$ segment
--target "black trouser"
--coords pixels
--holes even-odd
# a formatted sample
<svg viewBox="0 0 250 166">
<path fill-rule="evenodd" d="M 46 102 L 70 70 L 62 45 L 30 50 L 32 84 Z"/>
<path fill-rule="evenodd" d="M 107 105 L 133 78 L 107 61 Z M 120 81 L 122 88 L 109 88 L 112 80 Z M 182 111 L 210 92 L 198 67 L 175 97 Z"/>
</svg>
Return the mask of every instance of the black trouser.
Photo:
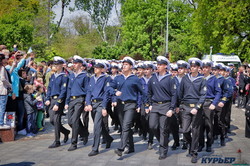
<svg viewBox="0 0 250 166">
<path fill-rule="evenodd" d="M 104 125 L 103 121 L 102 108 L 102 103 L 101 101 L 99 102 L 92 103 L 92 107 L 93 107 L 91 112 L 92 118 L 94 122 L 94 140 L 92 148 L 93 151 L 98 151 L 99 147 L 101 134 L 106 138 L 106 141 L 111 141 L 112 139 Z"/>
<path fill-rule="evenodd" d="M 159 104 L 157 103 L 153 103 L 152 107 L 152 111 L 150 112 L 149 121 L 149 127 L 152 132 L 159 142 L 160 144 L 159 150 L 160 154 L 167 154 L 168 150 L 169 134 L 170 133 L 169 128 L 170 118 L 167 117 L 165 112 L 169 110 L 170 104 L 170 102 L 166 102 L 168 103 Z M 163 112 L 165 113 L 162 113 Z"/>
<path fill-rule="evenodd" d="M 200 129 L 202 121 L 202 110 L 198 110 L 197 113 L 198 114 L 193 115 L 190 111 L 194 108 L 182 103 L 181 109 L 182 113 L 181 112 L 182 118 L 183 135 L 185 139 L 190 146 L 189 149 L 189 153 L 193 155 L 197 156 L 198 147 L 199 141 Z M 191 135 L 192 132 L 192 137 Z"/>
<path fill-rule="evenodd" d="M 54 126 L 55 130 L 55 142 L 60 142 L 60 132 L 64 134 L 64 135 L 69 134 L 70 131 L 63 127 L 62 123 L 61 122 L 61 116 L 63 112 L 64 106 L 64 102 L 60 103 L 58 106 L 59 106 L 58 111 L 53 111 L 53 108 L 56 103 L 57 103 L 57 99 L 51 99 L 51 102 L 49 110 L 50 119 L 50 123 Z"/>
<path fill-rule="evenodd" d="M 204 104 L 202 110 L 203 108 L 203 119 L 200 131 L 199 146 L 204 147 L 205 143 L 205 141 L 204 132 L 206 131 L 207 140 L 206 145 L 207 143 L 207 147 L 211 147 L 213 142 L 213 126 L 214 114 L 214 110 L 210 110 L 209 107 L 212 103 L 212 101 L 206 100 Z"/>
<path fill-rule="evenodd" d="M 142 104 L 140 112 L 141 114 L 140 118 L 141 126 L 142 133 L 144 137 L 146 137 L 148 132 L 149 134 L 148 139 L 148 143 L 153 143 L 153 136 L 154 136 L 152 132 L 149 128 L 149 119 L 150 113 L 147 114 L 145 111 L 145 106 L 143 105 Z"/>
<path fill-rule="evenodd" d="M 178 116 L 177 114 L 173 114 L 170 118 L 170 127 L 169 125 L 170 129 L 171 133 L 172 133 L 173 137 L 175 143 L 179 143 L 179 126 L 177 116 Z"/>
<path fill-rule="evenodd" d="M 103 122 L 105 127 L 107 131 L 109 131 L 108 118 L 110 114 L 111 119 L 113 116 L 111 104 L 110 100 L 107 104 L 106 110 L 107 110 L 108 115 L 104 117 L 103 118 Z"/>
<path fill-rule="evenodd" d="M 72 129 L 72 138 L 71 143 L 75 145 L 77 144 L 78 138 L 78 134 L 82 137 L 88 137 L 88 130 L 85 129 L 80 119 L 80 117 L 82 113 L 84 108 L 84 103 L 85 99 L 84 97 L 80 97 L 73 100 L 74 99 L 72 99 L 69 104 L 68 115 L 68 123 L 69 125 Z"/>
<path fill-rule="evenodd" d="M 84 107 L 82 113 L 82 119 L 83 123 L 82 121 L 84 131 L 88 132 L 86 134 L 88 135 L 81 136 L 83 135 L 79 135 L 82 137 L 86 136 L 87 138 L 89 135 L 88 127 L 89 123 L 89 112 L 87 111 L 88 112 L 84 111 Z"/>
<path fill-rule="evenodd" d="M 222 140 L 223 138 L 224 140 L 226 132 L 225 128 L 225 124 L 223 123 L 223 119 L 226 117 L 224 117 L 225 115 L 223 111 L 223 108 L 218 106 L 216 106 L 216 108 L 214 112 L 214 125 L 213 129 L 214 135 L 220 135 Z"/>
<path fill-rule="evenodd" d="M 225 119 L 226 131 L 229 131 L 230 129 L 231 115 L 232 100 L 232 98 L 231 96 L 227 102 L 226 101 L 224 108 L 225 106 Z"/>
<path fill-rule="evenodd" d="M 118 149 L 123 151 L 124 150 L 127 145 L 129 149 L 130 150 L 134 150 L 133 133 L 132 129 L 131 128 L 133 124 L 133 120 L 136 110 L 136 103 L 128 103 L 122 104 L 121 101 L 118 101 L 119 104 L 117 105 L 118 109 L 118 114 L 121 126 L 122 126 L 121 141 L 120 145 Z"/>
</svg>

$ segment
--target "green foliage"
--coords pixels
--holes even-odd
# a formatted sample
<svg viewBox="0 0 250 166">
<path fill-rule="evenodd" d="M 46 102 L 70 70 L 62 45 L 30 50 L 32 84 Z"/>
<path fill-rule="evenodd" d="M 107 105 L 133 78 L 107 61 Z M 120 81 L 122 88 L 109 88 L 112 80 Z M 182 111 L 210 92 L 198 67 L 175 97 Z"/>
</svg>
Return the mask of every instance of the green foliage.
<svg viewBox="0 0 250 166">
<path fill-rule="evenodd" d="M 124 51 L 122 47 L 118 46 L 110 46 L 106 43 L 104 43 L 100 46 L 97 46 L 93 51 L 93 58 L 100 59 L 120 59 L 120 56 L 124 54 Z"/>
<path fill-rule="evenodd" d="M 17 44 L 19 45 L 19 49 L 28 49 L 29 45 L 31 45 L 33 41 L 33 37 L 34 27 L 32 20 L 33 21 L 39 9 L 39 0 L 20 0 L 22 1 L 15 0 L 11 1 L 5 0 L 1 0 L 0 2 L 2 7 L 7 9 L 6 12 L 1 12 L 0 19 L 0 27 L 1 31 L 0 36 L 0 43 L 4 44 L 11 48 L 13 44 Z M 6 8 L 11 7 L 8 9 Z"/>
<path fill-rule="evenodd" d="M 240 56 L 242 60 L 250 61 L 249 55 L 250 39 L 249 33 L 250 21 L 250 2 L 243 0 L 226 0 L 222 1 L 218 0 L 213 1 L 205 0 L 197 0 L 198 8 L 194 11 L 193 18 L 193 28 L 192 43 L 198 47 L 196 51 L 200 51 L 204 53 L 209 53 L 209 47 L 213 46 L 213 53 L 221 52 L 227 54 L 234 53 Z"/>
</svg>

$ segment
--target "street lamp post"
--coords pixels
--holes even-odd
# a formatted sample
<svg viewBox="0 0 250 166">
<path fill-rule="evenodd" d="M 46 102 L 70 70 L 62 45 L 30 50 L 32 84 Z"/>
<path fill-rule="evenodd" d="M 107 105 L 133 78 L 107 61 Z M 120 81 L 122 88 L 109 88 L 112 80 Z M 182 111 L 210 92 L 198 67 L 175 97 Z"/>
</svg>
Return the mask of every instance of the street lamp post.
<svg viewBox="0 0 250 166">
<path fill-rule="evenodd" d="M 167 14 L 166 27 L 166 55 L 168 52 L 168 41 L 169 33 L 168 22 L 169 8 L 169 0 L 167 0 Z"/>
</svg>

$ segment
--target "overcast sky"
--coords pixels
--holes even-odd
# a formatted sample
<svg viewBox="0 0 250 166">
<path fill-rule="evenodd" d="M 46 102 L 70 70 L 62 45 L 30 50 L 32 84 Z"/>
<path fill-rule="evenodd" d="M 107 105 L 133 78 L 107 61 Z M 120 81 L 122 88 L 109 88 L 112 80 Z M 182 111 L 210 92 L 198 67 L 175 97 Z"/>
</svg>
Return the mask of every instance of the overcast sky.
<svg viewBox="0 0 250 166">
<path fill-rule="evenodd" d="M 78 11 L 70 12 L 68 7 L 67 9 L 66 7 L 64 15 L 64 19 L 68 19 L 73 17 L 76 16 L 83 15 L 88 16 L 88 14 L 87 13 L 83 11 L 79 11 L 78 9 Z M 55 22 L 59 21 L 61 12 L 61 0 L 52 10 L 54 11 L 56 15 L 55 20 Z M 114 7 L 113 10 L 112 10 L 108 24 L 111 25 L 116 25 L 118 21 L 115 11 Z M 70 3 L 70 7 L 74 8 L 74 0 L 72 0 Z M 63 25 L 63 20 L 62 22 L 62 27 Z"/>
</svg>

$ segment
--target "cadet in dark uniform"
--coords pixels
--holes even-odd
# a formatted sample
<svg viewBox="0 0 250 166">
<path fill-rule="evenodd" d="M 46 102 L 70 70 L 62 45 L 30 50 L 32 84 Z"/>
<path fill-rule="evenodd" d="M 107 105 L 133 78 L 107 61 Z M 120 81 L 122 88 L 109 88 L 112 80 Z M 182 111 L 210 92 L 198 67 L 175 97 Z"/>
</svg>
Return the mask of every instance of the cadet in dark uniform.
<svg viewBox="0 0 250 166">
<path fill-rule="evenodd" d="M 233 84 L 229 76 L 229 73 L 226 72 L 227 68 L 226 66 L 222 66 L 224 67 L 220 70 L 220 74 L 224 77 L 227 84 L 228 93 L 227 100 L 222 110 L 223 111 L 221 117 L 222 115 L 222 119 L 225 126 L 225 135 L 226 139 L 228 137 L 227 134 L 230 128 L 231 106 L 233 94 L 234 89 L 233 88 Z"/>
<path fill-rule="evenodd" d="M 189 64 L 186 61 L 180 60 L 178 61 L 177 62 L 178 70 L 178 74 L 175 78 L 177 79 L 177 95 L 178 99 L 176 100 L 179 101 L 179 96 L 178 96 L 179 94 L 179 86 L 181 82 L 183 77 L 185 76 L 188 71 L 187 72 Z M 179 111 L 179 107 L 180 103 L 178 102 L 177 102 L 177 106 L 176 111 L 175 111 L 178 118 L 178 122 L 181 129 L 182 130 L 177 130 L 180 131 L 183 135 L 182 128 L 183 130 L 182 123 L 181 112 Z M 183 140 L 182 149 L 185 150 L 188 148 L 187 142 L 183 136 L 182 142 Z M 174 145 L 172 147 L 172 149 L 174 149 L 178 147 L 176 144 L 175 147 L 173 147 Z"/>
<path fill-rule="evenodd" d="M 111 77 L 105 74 L 103 74 L 104 69 L 106 66 L 104 62 L 100 61 L 96 61 L 96 63 L 94 67 L 94 71 L 95 75 L 90 78 L 89 84 L 86 97 L 86 102 L 85 111 L 90 111 L 91 113 L 94 124 L 94 140 L 92 148 L 92 151 L 87 155 L 90 156 L 94 156 L 98 154 L 99 150 L 100 138 L 102 134 L 106 141 L 106 148 L 110 148 L 113 139 L 109 134 L 104 124 L 103 119 L 107 114 L 107 110 L 106 110 L 108 99 L 108 91 L 111 79 Z"/>
<path fill-rule="evenodd" d="M 220 85 L 221 90 L 222 90 L 221 94 L 221 98 L 217 106 L 216 106 L 214 118 L 214 139 L 216 139 L 217 135 L 220 135 L 221 146 L 225 146 L 225 141 L 226 131 L 224 119 L 225 118 L 223 114 L 223 108 L 227 100 L 228 95 L 229 91 L 229 86 L 227 83 L 227 82 L 224 77 L 220 75 L 220 69 L 224 68 L 223 67 L 222 64 L 214 64 L 215 70 L 215 75 L 218 80 L 218 82 Z"/>
<path fill-rule="evenodd" d="M 60 146 L 60 133 L 61 131 L 64 135 L 64 143 L 66 143 L 67 142 L 70 131 L 63 127 L 61 121 L 61 116 L 63 112 L 66 95 L 68 79 L 68 77 L 63 70 L 63 65 L 65 62 L 64 58 L 58 57 L 54 57 L 54 62 L 56 70 L 56 73 L 55 73 L 51 76 L 47 92 L 46 100 L 45 105 L 50 105 L 49 110 L 50 120 L 51 124 L 55 127 L 55 140 L 53 144 L 48 147 L 51 148 L 55 148 Z"/>
<path fill-rule="evenodd" d="M 197 163 L 199 136 L 200 129 L 202 121 L 202 109 L 201 111 L 202 106 L 205 101 L 207 88 L 206 87 L 206 81 L 202 75 L 198 73 L 199 68 L 202 66 L 202 62 L 197 58 L 190 58 L 189 61 L 191 68 L 191 73 L 184 76 L 181 81 L 180 86 L 179 97 L 181 101 L 181 105 L 180 106 L 182 113 L 182 120 L 183 132 L 185 139 L 188 143 L 190 145 L 189 149 L 189 153 L 192 157 L 191 162 L 193 163 Z M 191 135 L 192 132 L 192 137 Z"/>
<path fill-rule="evenodd" d="M 158 56 L 157 59 L 157 73 L 150 78 L 148 85 L 148 98 L 149 108 L 146 108 L 146 112 L 150 111 L 149 122 L 149 127 L 150 129 L 156 137 L 160 144 L 159 150 L 160 154 L 159 156 L 159 160 L 165 159 L 167 157 L 169 137 L 170 127 L 170 117 L 173 115 L 176 104 L 177 96 L 176 92 L 177 90 L 176 79 L 173 78 L 171 74 L 167 73 L 166 69 L 169 64 L 169 62 L 167 58 L 162 56 Z"/>
<path fill-rule="evenodd" d="M 179 141 L 179 129 L 178 118 L 178 114 L 175 112 L 170 118 L 170 130 L 173 136 L 174 142 L 171 148 L 173 150 L 175 150 L 180 146 Z M 171 70 L 172 78 L 173 76 L 176 80 L 176 84 L 178 90 L 178 85 L 179 83 L 177 79 L 178 73 L 178 65 L 176 64 L 172 64 L 171 66 Z"/>
<path fill-rule="evenodd" d="M 116 77 L 115 78 L 112 83 L 111 87 L 115 89 L 116 91 L 115 95 L 117 96 L 117 100 L 120 100 L 119 111 L 119 119 L 122 126 L 121 142 L 120 143 L 119 148 L 115 150 L 115 152 L 118 156 L 122 156 L 122 152 L 123 152 L 128 142 L 128 150 L 124 152 L 126 154 L 134 152 L 133 132 L 131 128 L 133 123 L 133 119 L 135 114 L 136 109 L 138 108 L 137 104 L 137 100 L 140 93 L 144 95 L 144 90 L 143 92 L 142 86 L 139 79 L 136 75 L 132 74 L 132 69 L 135 63 L 133 59 L 130 57 L 126 57 L 123 59 L 123 63 L 122 70 L 123 74 Z M 115 106 L 118 104 L 114 101 L 113 106 Z"/>
<path fill-rule="evenodd" d="M 143 95 L 141 100 L 143 101 L 140 109 L 141 117 L 141 127 L 143 138 L 145 141 L 147 138 L 147 133 L 148 135 L 148 150 L 154 149 L 153 148 L 152 146 L 153 142 L 153 138 L 154 136 L 152 132 L 149 128 L 149 114 L 151 113 L 145 111 L 145 107 L 149 107 L 149 105 L 150 104 L 146 103 L 147 99 L 148 89 L 148 83 L 153 74 L 153 65 L 151 62 L 147 61 L 143 63 L 144 67 L 144 75 L 140 80 L 142 84 L 143 89 L 145 93 L 145 94 L 144 98 Z"/>
<path fill-rule="evenodd" d="M 87 129 L 83 127 L 83 125 L 80 119 L 80 117 L 83 112 L 86 94 L 88 85 L 89 77 L 88 77 L 86 72 L 82 70 L 82 66 L 84 65 L 85 61 L 80 57 L 76 55 L 73 58 L 74 68 L 74 72 L 69 75 L 69 81 L 67 91 L 67 96 L 65 108 L 67 110 L 68 108 L 68 123 L 70 127 L 71 125 L 72 131 L 72 136 L 71 145 L 68 151 L 72 151 L 78 148 L 77 147 L 78 134 L 82 137 L 88 137 L 88 133 L 89 134 Z"/>
<path fill-rule="evenodd" d="M 201 127 L 200 136 L 199 147 L 198 152 L 201 152 L 204 146 L 205 142 L 204 132 L 206 131 L 207 140 L 206 145 L 206 150 L 207 152 L 211 152 L 212 151 L 211 147 L 213 142 L 213 126 L 214 112 L 215 108 L 218 104 L 221 97 L 221 89 L 217 79 L 214 75 L 211 74 L 211 70 L 213 65 L 212 61 L 208 60 L 204 60 L 202 61 L 203 65 L 203 71 L 204 77 L 207 81 L 206 82 L 207 89 L 207 93 L 205 101 L 202 108 L 203 110 L 203 116 L 204 120 Z"/>
</svg>

